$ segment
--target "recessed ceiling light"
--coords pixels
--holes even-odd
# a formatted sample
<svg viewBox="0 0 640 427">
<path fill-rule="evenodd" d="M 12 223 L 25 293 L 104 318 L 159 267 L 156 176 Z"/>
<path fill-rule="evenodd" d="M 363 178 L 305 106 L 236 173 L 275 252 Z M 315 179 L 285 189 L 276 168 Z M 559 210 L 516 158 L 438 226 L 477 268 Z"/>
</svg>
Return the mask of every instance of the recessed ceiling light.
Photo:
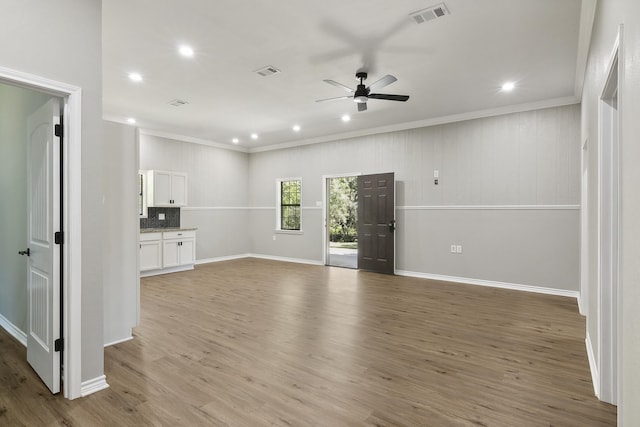
<svg viewBox="0 0 640 427">
<path fill-rule="evenodd" d="M 255 140 L 258 139 L 258 134 L 256 133 L 252 133 L 251 136 L 251 138 Z"/>
<path fill-rule="evenodd" d="M 187 57 L 192 57 L 194 56 L 194 52 L 193 48 L 187 45 L 181 45 L 179 48 L 179 52 L 182 56 Z"/>
<path fill-rule="evenodd" d="M 130 72 L 128 76 L 130 80 L 134 81 L 135 82 L 140 82 L 144 79 L 143 78 L 141 74 L 136 72 Z"/>
<path fill-rule="evenodd" d="M 292 127 L 293 131 L 298 132 L 302 129 L 301 128 L 299 124 L 298 126 L 297 124 Z"/>
<path fill-rule="evenodd" d="M 237 144 L 239 143 L 239 139 L 237 138 L 233 138 L 232 141 L 232 143 Z"/>
<path fill-rule="evenodd" d="M 351 119 L 352 118 L 348 115 L 346 114 L 341 117 L 341 118 L 343 122 L 349 122 Z"/>
<path fill-rule="evenodd" d="M 127 121 L 129 124 L 134 124 L 136 123 L 136 119 L 134 118 L 128 118 Z"/>
<path fill-rule="evenodd" d="M 511 91 L 515 88 L 515 84 L 512 82 L 507 82 L 502 85 L 502 90 L 505 91 Z"/>
</svg>

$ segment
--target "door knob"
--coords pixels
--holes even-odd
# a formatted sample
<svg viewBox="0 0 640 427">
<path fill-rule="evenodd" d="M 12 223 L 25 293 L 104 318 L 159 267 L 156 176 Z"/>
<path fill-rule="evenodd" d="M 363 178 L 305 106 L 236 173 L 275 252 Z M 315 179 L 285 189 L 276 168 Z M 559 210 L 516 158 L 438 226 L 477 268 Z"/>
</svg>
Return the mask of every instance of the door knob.
<svg viewBox="0 0 640 427">
<path fill-rule="evenodd" d="M 388 224 L 389 230 L 390 232 L 394 232 L 396 228 L 396 223 L 395 219 L 392 219 Z"/>
<path fill-rule="evenodd" d="M 19 255 L 23 255 L 30 256 L 30 248 L 27 248 L 27 249 L 23 251 L 19 251 L 18 253 Z"/>
</svg>

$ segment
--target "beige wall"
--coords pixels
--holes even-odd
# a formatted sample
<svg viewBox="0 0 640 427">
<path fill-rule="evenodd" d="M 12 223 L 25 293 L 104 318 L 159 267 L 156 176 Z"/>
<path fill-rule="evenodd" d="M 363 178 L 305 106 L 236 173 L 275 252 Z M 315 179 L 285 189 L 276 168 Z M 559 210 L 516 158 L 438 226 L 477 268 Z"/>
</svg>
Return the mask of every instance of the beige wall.
<svg viewBox="0 0 640 427">
<path fill-rule="evenodd" d="M 188 177 L 188 208 L 181 208 L 181 225 L 197 227 L 196 252 L 198 260 L 208 260 L 240 255 L 250 252 L 248 197 L 249 162 L 247 153 L 143 134 L 140 137 L 140 169 L 145 170 L 160 170 L 186 172 Z"/>
<path fill-rule="evenodd" d="M 620 52 L 621 68 L 619 86 L 619 103 L 621 136 L 620 159 L 620 280 L 619 337 L 620 341 L 618 414 L 620 426 L 636 426 L 640 419 L 640 358 L 640 263 L 640 193 L 637 188 L 640 183 L 640 169 L 637 164 L 640 157 L 640 145 L 637 140 L 640 133 L 640 53 L 640 3 L 636 0 L 602 0 L 598 2 L 591 43 L 582 101 L 582 140 L 589 139 L 588 159 L 589 176 L 588 235 L 589 246 L 588 261 L 588 298 L 589 302 L 587 327 L 594 349 L 596 368 L 600 368 L 599 364 L 598 313 L 599 305 L 597 275 L 598 255 L 597 239 L 598 233 L 597 215 L 599 130 L 598 125 L 598 99 L 606 79 L 606 71 L 620 24 L 624 25 L 622 47 Z"/>
<path fill-rule="evenodd" d="M 131 328 L 137 324 L 139 302 L 138 253 L 137 237 L 139 224 L 137 210 L 138 147 L 136 129 L 132 126 L 107 121 L 103 122 L 103 156 L 104 227 L 103 264 L 104 344 L 125 340 L 131 337 Z"/>
<path fill-rule="evenodd" d="M 322 210 L 315 206 L 322 198 L 322 176 L 330 174 L 396 172 L 398 218 L 396 268 L 406 274 L 437 275 L 549 288 L 575 295 L 579 289 L 579 175 L 580 171 L 579 124 L 580 106 L 572 105 L 513 114 L 272 151 L 252 153 L 250 157 L 252 221 L 252 249 L 258 254 L 322 261 Z M 303 235 L 274 235 L 277 178 L 302 176 Z M 450 244 L 463 244 L 463 255 L 450 254 Z M 433 170 L 439 170 L 439 186 L 433 183 Z"/>
<path fill-rule="evenodd" d="M 0 9 L 5 18 L 0 26 L 0 66 L 14 70 L 33 74 L 82 88 L 82 175 L 73 179 L 82 179 L 82 363 L 82 381 L 95 379 L 103 375 L 102 260 L 103 219 L 102 204 L 102 93 L 101 0 L 61 0 L 53 2 L 30 0 L 19 1 L 0 0 Z"/>
</svg>

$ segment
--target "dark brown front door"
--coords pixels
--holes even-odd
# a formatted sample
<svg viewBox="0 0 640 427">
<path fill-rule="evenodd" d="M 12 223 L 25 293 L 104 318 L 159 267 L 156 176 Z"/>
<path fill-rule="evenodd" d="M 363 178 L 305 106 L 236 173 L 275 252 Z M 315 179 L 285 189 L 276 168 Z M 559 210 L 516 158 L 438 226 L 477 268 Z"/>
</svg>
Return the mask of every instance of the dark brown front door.
<svg viewBox="0 0 640 427">
<path fill-rule="evenodd" d="M 395 211 L 394 186 L 394 173 L 373 174 L 358 176 L 358 268 L 369 271 L 390 274 L 394 274 L 394 236 L 395 224 L 394 215 Z"/>
</svg>

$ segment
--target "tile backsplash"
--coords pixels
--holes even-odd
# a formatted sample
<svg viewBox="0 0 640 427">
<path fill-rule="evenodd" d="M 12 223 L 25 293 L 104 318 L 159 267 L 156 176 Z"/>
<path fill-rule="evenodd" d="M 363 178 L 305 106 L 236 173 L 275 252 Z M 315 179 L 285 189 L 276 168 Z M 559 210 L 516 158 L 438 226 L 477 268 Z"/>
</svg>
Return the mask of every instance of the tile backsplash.
<svg viewBox="0 0 640 427">
<path fill-rule="evenodd" d="M 148 210 L 147 218 L 140 218 L 140 228 L 169 228 L 180 227 L 180 208 L 172 208 L 168 207 L 162 208 L 149 207 Z M 165 213 L 165 220 L 159 220 L 158 217 L 160 213 Z"/>
</svg>

